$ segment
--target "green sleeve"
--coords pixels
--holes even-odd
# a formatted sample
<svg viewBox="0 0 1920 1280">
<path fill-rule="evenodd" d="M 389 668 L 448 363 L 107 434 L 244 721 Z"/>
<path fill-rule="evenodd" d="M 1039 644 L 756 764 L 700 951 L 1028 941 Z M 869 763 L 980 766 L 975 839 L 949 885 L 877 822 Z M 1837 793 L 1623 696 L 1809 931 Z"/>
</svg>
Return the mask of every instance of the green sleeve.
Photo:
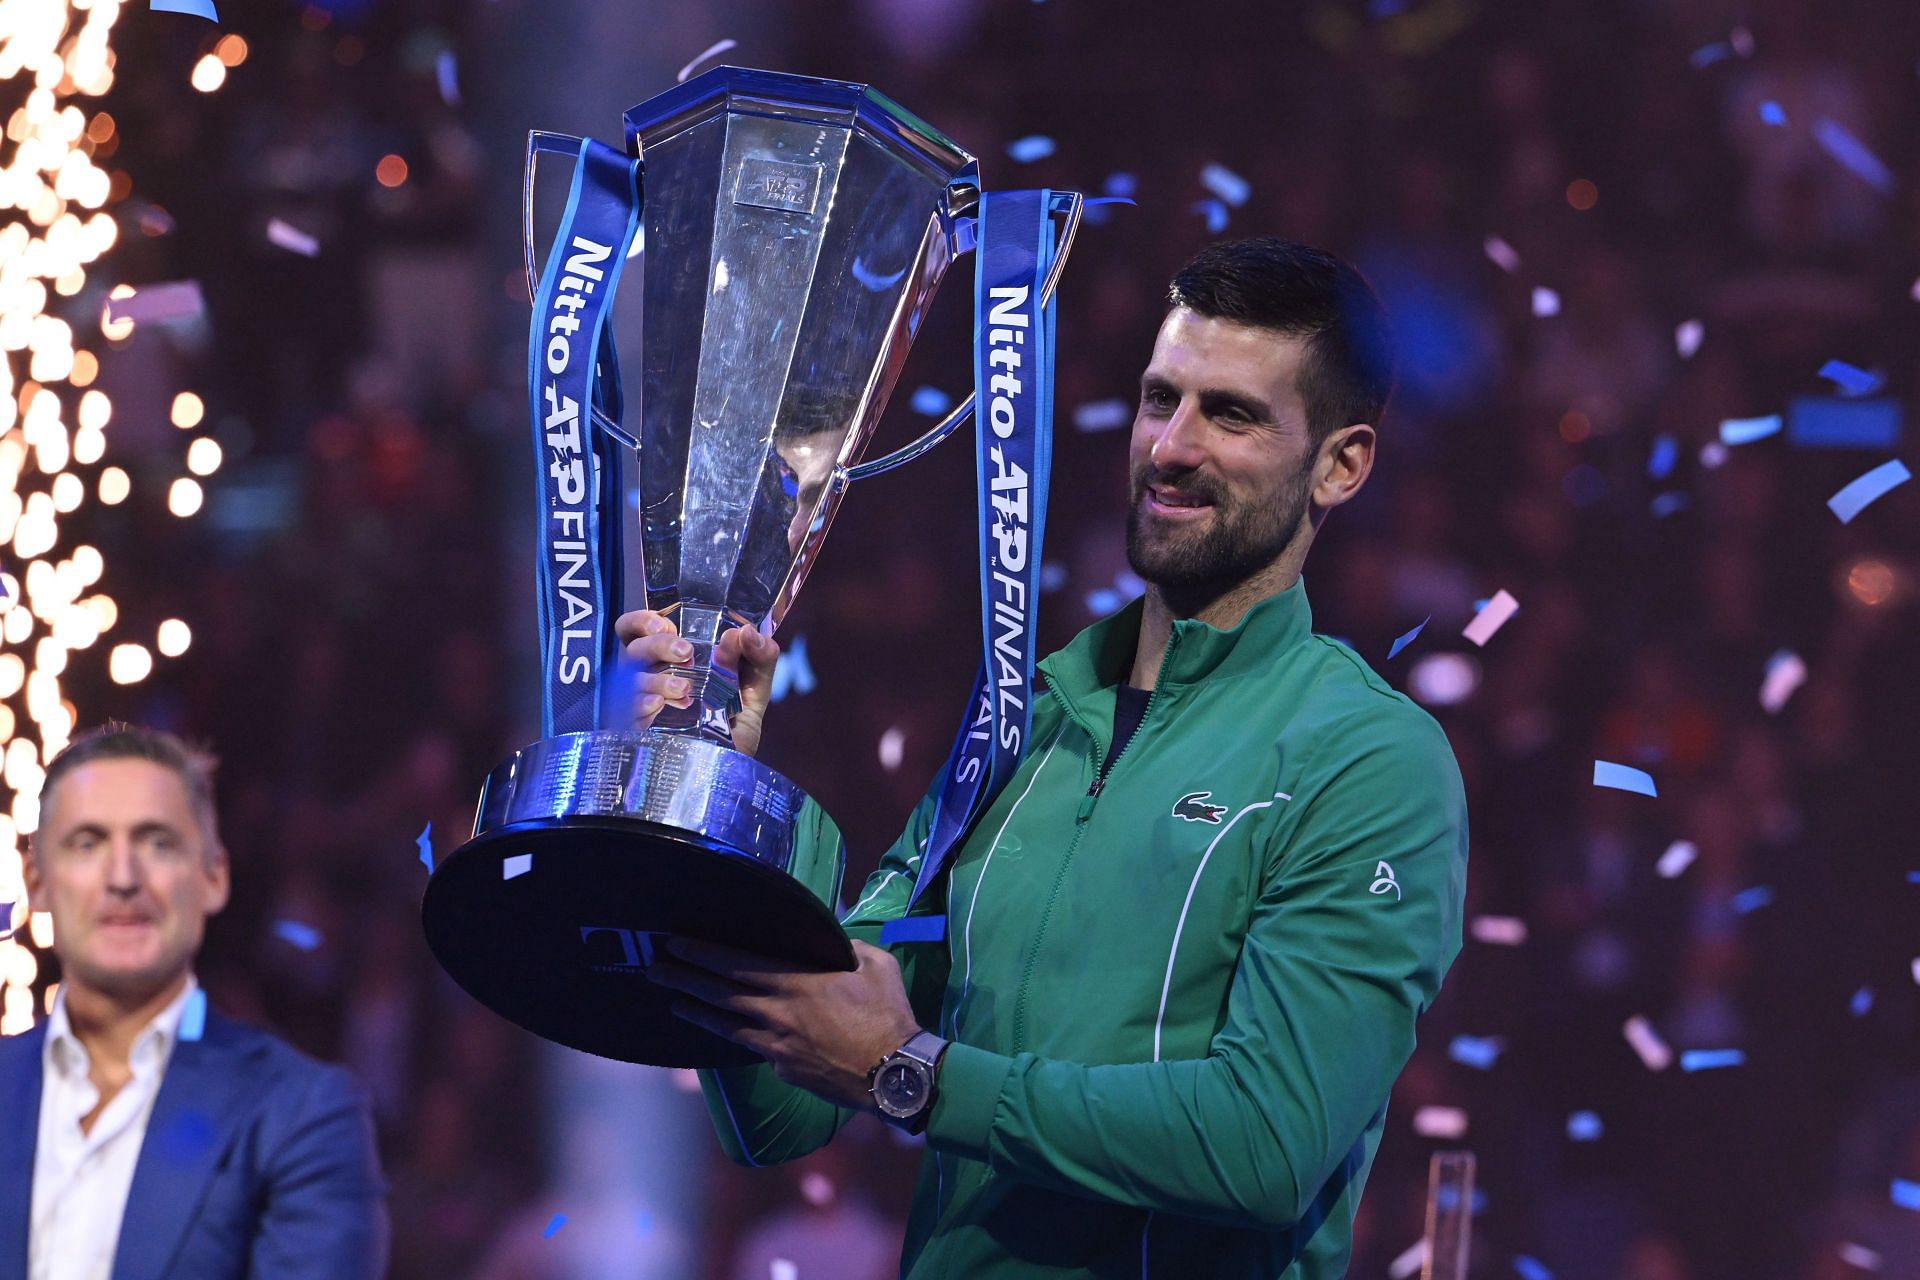
<svg viewBox="0 0 1920 1280">
<path fill-rule="evenodd" d="M 700 1072 L 709 1112 L 725 1154 L 734 1162 L 755 1167 L 798 1158 L 826 1144 L 855 1113 L 778 1079 L 769 1065 L 761 1064 Z M 841 923 L 848 936 L 877 946 L 883 922 L 904 914 L 931 820 L 936 795 L 931 791 L 915 809 L 904 832 L 897 838 Z M 799 818 L 793 871 L 824 903 L 837 904 L 844 865 L 844 844 L 836 824 L 809 798 Z M 914 1009 L 924 1026 L 937 1026 L 946 973 L 946 947 L 904 943 L 894 949 Z"/>
<path fill-rule="evenodd" d="M 945 1054 L 927 1137 L 935 1149 L 986 1162 L 999 1173 L 1100 1199 L 1235 1225 L 1281 1230 L 1305 1216 L 1328 1179 L 1355 1151 L 1414 1047 L 1416 1018 L 1430 1005 L 1460 944 L 1467 846 L 1465 802 L 1456 763 L 1437 724 L 1423 716 L 1316 758 L 1341 761 L 1301 788 L 1293 809 L 1268 828 L 1271 869 L 1250 921 L 1222 1024 L 1203 1059 L 1092 1066 L 1022 1054 L 1011 1057 L 956 1043 Z M 1389 863 L 1403 894 L 1370 893 L 1381 860 Z"/>
</svg>

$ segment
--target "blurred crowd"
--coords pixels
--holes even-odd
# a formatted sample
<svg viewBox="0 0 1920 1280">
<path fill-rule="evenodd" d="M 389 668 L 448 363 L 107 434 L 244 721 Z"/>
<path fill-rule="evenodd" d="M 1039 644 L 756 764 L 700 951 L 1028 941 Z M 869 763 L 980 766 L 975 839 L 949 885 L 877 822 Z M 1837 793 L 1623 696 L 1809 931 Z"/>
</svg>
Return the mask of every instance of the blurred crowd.
<svg viewBox="0 0 1920 1280">
<path fill-rule="evenodd" d="M 1829 359 L 1879 374 L 1896 411 L 1911 404 L 1920 281 L 1920 8 L 1870 0 L 1329 0 L 1178 6 L 1142 0 L 874 0 L 792 8 L 766 1 L 625 18 L 650 61 L 596 126 L 671 83 L 672 67 L 727 36 L 737 63 L 870 81 L 980 155 L 987 183 L 1131 194 L 1086 226 L 1061 291 L 1059 416 L 1042 640 L 1051 648 L 1134 592 L 1122 550 L 1125 430 L 1079 430 L 1077 407 L 1133 397 L 1172 269 L 1212 235 L 1279 233 L 1351 256 L 1381 291 L 1400 331 L 1403 372 L 1367 490 L 1323 530 L 1305 571 L 1316 621 L 1440 718 L 1467 779 L 1472 837 L 1468 941 L 1400 1083 L 1357 1227 L 1353 1276 L 1412 1275 L 1433 1151 L 1477 1154 L 1472 1274 L 1632 1280 L 1826 1280 L 1920 1276 L 1920 1212 L 1898 1192 L 1920 1176 L 1920 856 L 1914 855 L 1920 498 L 1901 488 L 1843 524 L 1826 498 L 1905 446 L 1816 446 L 1794 432 L 1724 448 L 1722 420 L 1835 408 Z M 98 515 L 122 611 L 190 619 L 194 648 L 140 687 L 77 684 L 81 708 L 176 728 L 214 747 L 237 889 L 199 970 L 215 1001 L 357 1071 L 372 1091 L 393 1193 L 396 1277 L 537 1275 L 553 1153 L 541 1137 L 541 1050 L 439 973 L 418 928 L 422 840 L 442 856 L 461 840 L 484 772 L 536 732 L 518 148 L 534 120 L 512 90 L 541 12 L 594 10 L 609 0 L 350 0 L 222 6 L 251 53 L 218 94 L 187 87 L 206 24 L 122 20 L 114 110 L 131 187 L 116 280 L 199 279 L 208 304 L 203 329 L 102 352 L 122 421 L 192 386 L 230 458 L 192 522 L 134 503 Z M 848 834 L 854 886 L 944 758 L 977 650 L 970 457 L 959 444 L 855 491 L 780 638 L 808 664 L 774 711 L 763 757 L 815 795 Z M 712 1147 L 682 1157 L 711 1187 L 701 1275 L 890 1276 L 915 1150 L 864 1122 L 822 1155 L 779 1173 L 731 1169 Z M 916 385 L 964 393 L 969 323 L 963 261 L 920 339 L 881 436 L 891 446 L 925 425 L 906 405 Z M 1740 1050 L 1735 1067 L 1653 1070 L 1621 1030 L 1638 1016 L 1674 1051 Z M 1504 589 L 1520 610 L 1483 648 L 1459 638 L 1477 603 Z M 1648 770 L 1657 798 L 1594 787 L 1595 759 Z M 122 465 L 165 470 L 166 434 L 128 431 Z M 1770 710 L 1760 693 L 1781 654 L 1804 664 L 1805 682 Z M 269 242 L 273 218 L 319 241 L 311 258 Z M 1053 154 L 1016 164 L 1005 144 L 1044 134 Z M 1245 180 L 1242 202 L 1201 181 L 1210 164 Z M 1838 129 L 1879 160 L 1884 179 L 1832 143 Z M 1498 1052 L 1450 1053 L 1460 1035 Z"/>
</svg>

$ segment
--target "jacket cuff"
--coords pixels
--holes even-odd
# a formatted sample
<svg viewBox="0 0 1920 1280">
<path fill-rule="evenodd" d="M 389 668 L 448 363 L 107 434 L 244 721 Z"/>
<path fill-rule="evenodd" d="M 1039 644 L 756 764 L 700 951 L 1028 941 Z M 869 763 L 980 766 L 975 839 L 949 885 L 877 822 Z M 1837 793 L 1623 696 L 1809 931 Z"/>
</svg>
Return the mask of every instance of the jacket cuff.
<svg viewBox="0 0 1920 1280">
<path fill-rule="evenodd" d="M 941 1151 L 984 1162 L 988 1157 L 992 1128 L 1002 1090 L 1014 1066 L 1013 1058 L 961 1043 L 951 1042 L 941 1058 L 937 1085 L 938 1091 L 926 1131 L 927 1144 Z"/>
</svg>

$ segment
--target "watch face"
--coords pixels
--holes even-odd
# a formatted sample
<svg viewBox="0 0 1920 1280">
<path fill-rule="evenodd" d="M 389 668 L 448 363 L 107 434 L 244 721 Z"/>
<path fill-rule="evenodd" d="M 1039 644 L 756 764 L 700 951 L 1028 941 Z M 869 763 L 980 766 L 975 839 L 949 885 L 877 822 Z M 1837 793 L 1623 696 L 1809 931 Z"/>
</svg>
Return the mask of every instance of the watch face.
<svg viewBox="0 0 1920 1280">
<path fill-rule="evenodd" d="M 894 1061 L 884 1065 L 876 1076 L 874 1093 L 883 1110 L 898 1116 L 911 1115 L 925 1103 L 929 1095 L 929 1073 L 920 1063 Z"/>
</svg>

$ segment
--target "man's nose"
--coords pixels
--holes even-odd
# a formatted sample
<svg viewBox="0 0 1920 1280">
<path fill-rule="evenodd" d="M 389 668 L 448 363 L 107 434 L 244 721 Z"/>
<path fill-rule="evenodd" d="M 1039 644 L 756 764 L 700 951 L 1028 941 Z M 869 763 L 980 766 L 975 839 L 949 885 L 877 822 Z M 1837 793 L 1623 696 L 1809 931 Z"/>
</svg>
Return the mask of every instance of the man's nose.
<svg viewBox="0 0 1920 1280">
<path fill-rule="evenodd" d="M 1176 472 L 1196 469 L 1204 460 L 1203 437 L 1204 425 L 1196 405 L 1183 401 L 1167 420 L 1165 426 L 1151 448 L 1150 459 L 1158 470 Z"/>
<path fill-rule="evenodd" d="M 115 840 L 112 845 L 108 862 L 106 886 L 109 891 L 118 895 L 129 896 L 139 891 L 142 883 L 142 868 L 140 864 L 140 857 L 131 840 Z"/>
</svg>

